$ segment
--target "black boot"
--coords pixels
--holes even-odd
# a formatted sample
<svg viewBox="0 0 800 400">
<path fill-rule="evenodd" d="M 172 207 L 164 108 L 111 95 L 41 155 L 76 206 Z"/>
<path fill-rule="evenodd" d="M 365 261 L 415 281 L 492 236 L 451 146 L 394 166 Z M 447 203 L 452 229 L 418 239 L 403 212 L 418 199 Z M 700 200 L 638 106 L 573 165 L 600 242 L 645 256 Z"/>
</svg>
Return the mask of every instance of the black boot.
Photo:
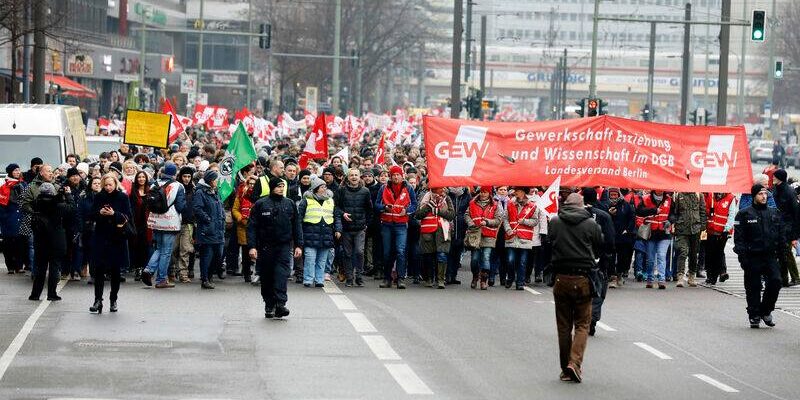
<svg viewBox="0 0 800 400">
<path fill-rule="evenodd" d="M 278 318 L 282 318 L 287 316 L 291 313 L 290 312 L 284 305 L 278 305 L 275 309 L 275 317 Z"/>
<path fill-rule="evenodd" d="M 274 318 L 275 314 L 275 308 L 267 305 L 265 305 L 265 318 L 270 319 Z"/>
<path fill-rule="evenodd" d="M 102 299 L 98 299 L 100 300 L 95 300 L 94 304 L 89 309 L 90 312 L 95 313 L 101 314 L 102 313 L 103 305 Z"/>
<path fill-rule="evenodd" d="M 118 310 L 118 305 L 117 301 L 112 301 L 110 305 L 110 307 L 109 311 L 112 312 L 117 312 Z"/>
</svg>

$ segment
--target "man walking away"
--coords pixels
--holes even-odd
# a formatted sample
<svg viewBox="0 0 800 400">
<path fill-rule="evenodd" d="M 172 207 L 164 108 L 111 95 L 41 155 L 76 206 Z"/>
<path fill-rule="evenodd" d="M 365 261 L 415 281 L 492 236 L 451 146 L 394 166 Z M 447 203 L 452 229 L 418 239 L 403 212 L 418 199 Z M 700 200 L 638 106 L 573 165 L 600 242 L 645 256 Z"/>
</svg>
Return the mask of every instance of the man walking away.
<svg viewBox="0 0 800 400">
<path fill-rule="evenodd" d="M 601 254 L 603 244 L 601 228 L 594 220 L 590 212 L 585 209 L 582 194 L 572 193 L 567 198 L 557 216 L 550 221 L 548 230 L 552 246 L 551 262 L 555 273 L 555 284 L 553 289 L 559 345 L 561 373 L 560 377 L 561 381 L 572 381 L 578 383 L 582 381 L 582 362 L 587 340 L 587 336 L 591 318 L 592 296 L 588 274 L 595 264 L 596 254 Z"/>
<path fill-rule="evenodd" d="M 698 257 L 701 232 L 705 230 L 707 221 L 706 208 L 704 197 L 696 193 L 691 192 L 687 193 L 676 193 L 670 212 L 669 219 L 674 228 L 674 245 L 677 255 L 677 270 L 673 277 L 677 283 L 675 287 L 684 287 L 684 279 L 687 257 L 689 262 L 688 269 L 688 286 L 693 287 L 697 286 L 696 279 L 698 271 Z"/>
<path fill-rule="evenodd" d="M 759 328 L 761 320 L 769 327 L 775 326 L 771 314 L 774 309 L 781 287 L 780 271 L 777 262 L 777 254 L 784 242 L 782 225 L 787 221 L 782 221 L 777 210 L 767 207 L 767 188 L 759 184 L 752 186 L 753 203 L 750 207 L 740 210 L 735 217 L 734 249 L 744 273 L 744 284 L 746 293 L 747 311 L 751 328 Z M 761 297 L 762 279 L 764 280 L 764 293 Z"/>
<path fill-rule="evenodd" d="M 600 259 L 598 265 L 602 282 L 600 293 L 592 298 L 592 317 L 589 332 L 589 336 L 595 336 L 596 324 L 601 318 L 603 304 L 606 297 L 608 286 L 608 277 L 614 269 L 613 261 L 615 252 L 615 237 L 616 235 L 612 219 L 608 213 L 597 207 L 598 203 L 597 191 L 593 188 L 584 188 L 582 192 L 586 210 L 590 212 L 594 220 L 600 225 L 603 238 L 603 243 L 601 251 L 598 255 Z"/>
<path fill-rule="evenodd" d="M 778 169 L 774 174 L 774 198 L 781 218 L 783 223 L 784 234 L 783 241 L 778 250 L 778 259 L 782 280 L 782 285 L 785 287 L 795 286 L 800 284 L 800 278 L 793 251 L 792 241 L 797 239 L 799 235 L 797 226 L 799 209 L 798 202 L 793 190 L 787 181 L 787 172 L 783 169 Z"/>
<path fill-rule="evenodd" d="M 148 286 L 152 286 L 152 274 L 156 272 L 156 288 L 171 288 L 175 286 L 167 280 L 168 267 L 175 241 L 181 229 L 181 214 L 186 206 L 184 186 L 179 182 L 174 180 L 177 173 L 177 166 L 171 162 L 165 162 L 160 178 L 150 190 L 145 201 L 151 212 L 148 217 L 148 228 L 153 229 L 153 239 L 155 243 L 155 249 L 146 267 L 142 272 L 141 281 Z M 162 210 L 161 206 L 166 206 L 166 210 Z M 159 206 L 155 203 L 164 203 Z M 155 192 L 160 192 L 156 197 Z"/>
</svg>

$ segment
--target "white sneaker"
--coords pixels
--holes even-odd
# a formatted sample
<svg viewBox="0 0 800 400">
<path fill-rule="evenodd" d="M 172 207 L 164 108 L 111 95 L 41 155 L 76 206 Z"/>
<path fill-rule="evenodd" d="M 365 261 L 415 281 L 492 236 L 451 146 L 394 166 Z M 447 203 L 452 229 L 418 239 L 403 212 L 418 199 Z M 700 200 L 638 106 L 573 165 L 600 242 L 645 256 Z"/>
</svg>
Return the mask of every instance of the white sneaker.
<svg viewBox="0 0 800 400">
<path fill-rule="evenodd" d="M 328 273 L 326 273 L 325 276 L 325 281 L 328 282 L 332 280 L 331 275 Z"/>
</svg>

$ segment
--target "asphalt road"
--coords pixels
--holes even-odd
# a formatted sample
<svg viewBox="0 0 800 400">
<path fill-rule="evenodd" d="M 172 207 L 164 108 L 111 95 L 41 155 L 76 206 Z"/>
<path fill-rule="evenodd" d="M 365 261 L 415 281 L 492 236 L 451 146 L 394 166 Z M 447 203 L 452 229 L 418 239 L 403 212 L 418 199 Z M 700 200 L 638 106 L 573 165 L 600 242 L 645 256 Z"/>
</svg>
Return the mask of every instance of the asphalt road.
<svg viewBox="0 0 800 400">
<path fill-rule="evenodd" d="M 795 377 L 800 368 L 800 318 L 776 311 L 776 329 L 749 329 L 742 298 L 706 288 L 647 289 L 636 283 L 609 292 L 601 327 L 589 343 L 584 361 L 584 384 L 560 383 L 552 291 L 544 286 L 522 291 L 494 288 L 478 292 L 465 285 L 439 290 L 413 286 L 407 290 L 377 289 L 377 281 L 368 281 L 368 287 L 308 289 L 290 283 L 290 316 L 284 320 L 265 320 L 258 288 L 229 277 L 212 291 L 202 291 L 197 283 L 166 290 L 147 289 L 130 282 L 122 286 L 119 313 L 89 314 L 93 291 L 84 283 L 68 282 L 61 292 L 64 301 L 48 304 L 23 341 L 17 339 L 44 304 L 27 300 L 31 282 L 28 277 L 0 275 L 0 352 L 0 399 L 422 399 L 800 399 L 800 383 Z"/>
</svg>

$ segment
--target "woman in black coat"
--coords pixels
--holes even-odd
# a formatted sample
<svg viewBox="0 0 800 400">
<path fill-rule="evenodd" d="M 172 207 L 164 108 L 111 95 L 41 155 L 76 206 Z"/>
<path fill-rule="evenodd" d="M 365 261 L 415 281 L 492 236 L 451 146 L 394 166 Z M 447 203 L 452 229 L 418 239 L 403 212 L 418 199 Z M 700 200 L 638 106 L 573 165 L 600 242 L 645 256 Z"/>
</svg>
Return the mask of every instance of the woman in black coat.
<svg viewBox="0 0 800 400">
<path fill-rule="evenodd" d="M 33 200 L 32 207 L 34 213 L 32 221 L 32 227 L 34 235 L 35 263 L 33 287 L 29 300 L 38 301 L 43 290 L 47 275 L 47 300 L 52 301 L 62 300 L 57 293 L 57 287 L 60 276 L 59 271 L 66 253 L 67 246 L 64 225 L 64 220 L 74 213 L 74 208 L 69 187 L 65 187 L 62 191 L 58 191 L 52 183 L 45 182 L 40 185 L 39 195 Z"/>
<path fill-rule="evenodd" d="M 146 266 L 150 256 L 149 247 L 152 237 L 151 231 L 147 227 L 148 212 L 144 202 L 145 197 L 149 189 L 150 184 L 148 175 L 143 171 L 139 171 L 135 175 L 129 195 L 131 212 L 132 217 L 131 221 L 136 228 L 136 235 L 129 239 L 130 259 L 131 266 L 134 271 L 134 280 L 139 282 L 142 269 Z"/>
<path fill-rule="evenodd" d="M 95 223 L 92 217 L 92 213 L 95 197 L 102 189 L 101 178 L 95 177 L 89 178 L 88 190 L 82 193 L 78 202 L 78 210 L 79 224 L 81 235 L 81 245 L 83 249 L 82 254 L 83 258 L 81 262 L 85 269 L 91 262 L 92 247 L 91 246 L 93 240 Z M 87 283 L 93 284 L 91 277 Z"/>
<path fill-rule="evenodd" d="M 128 197 L 122 192 L 120 184 L 115 175 L 107 174 L 102 179 L 102 189 L 95 197 L 91 215 L 95 222 L 95 233 L 93 237 L 92 272 L 95 291 L 95 301 L 89 312 L 102 313 L 103 303 L 104 277 L 108 275 L 111 283 L 110 312 L 117 312 L 117 302 L 122 266 L 127 264 L 127 240 L 121 228 L 125 223 L 132 223 L 130 205 Z"/>
</svg>

